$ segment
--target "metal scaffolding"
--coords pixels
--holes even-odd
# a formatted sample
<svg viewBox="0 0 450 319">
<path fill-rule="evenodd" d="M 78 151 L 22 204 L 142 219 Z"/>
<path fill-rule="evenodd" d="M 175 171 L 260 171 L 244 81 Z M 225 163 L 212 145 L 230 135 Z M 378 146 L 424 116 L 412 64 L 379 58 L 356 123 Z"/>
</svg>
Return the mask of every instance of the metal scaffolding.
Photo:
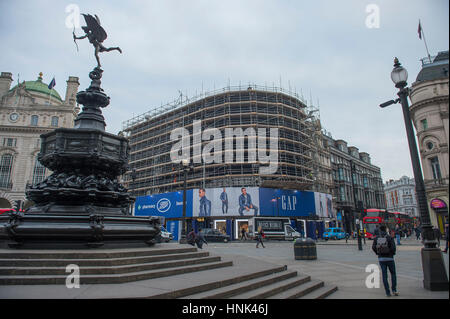
<svg viewBox="0 0 450 319">
<path fill-rule="evenodd" d="M 261 174 L 260 167 L 267 165 L 259 159 L 253 160 L 249 153 L 257 151 L 247 136 L 243 136 L 244 153 L 243 160 L 238 160 L 235 147 L 233 151 L 237 158 L 231 162 L 207 163 L 191 156 L 191 161 L 196 162 L 194 169 L 188 173 L 187 188 L 236 187 L 269 187 L 299 189 L 300 190 L 311 189 L 314 181 L 314 155 L 316 151 L 314 134 L 319 117 L 312 115 L 317 111 L 317 107 L 308 107 L 306 102 L 298 94 L 274 87 L 250 85 L 243 87 L 228 87 L 199 95 L 193 98 L 180 98 L 172 102 L 123 122 L 123 131 L 130 141 L 130 171 L 136 168 L 136 179 L 132 182 L 128 173 L 125 177 L 125 185 L 137 196 L 180 190 L 183 186 L 181 165 L 172 161 L 170 155 L 174 142 L 169 138 L 173 129 L 184 128 L 189 131 L 190 141 L 193 141 L 193 121 L 201 121 L 201 130 L 212 128 L 222 131 L 233 128 L 252 129 L 256 132 L 260 129 L 278 128 L 278 155 L 276 172 L 269 174 Z M 194 147 L 204 148 L 210 141 L 200 139 L 200 145 L 192 143 L 189 145 L 192 156 Z M 222 159 L 226 157 L 225 138 L 221 150 L 217 152 Z M 232 143 L 237 143 L 238 138 L 233 138 Z"/>
</svg>

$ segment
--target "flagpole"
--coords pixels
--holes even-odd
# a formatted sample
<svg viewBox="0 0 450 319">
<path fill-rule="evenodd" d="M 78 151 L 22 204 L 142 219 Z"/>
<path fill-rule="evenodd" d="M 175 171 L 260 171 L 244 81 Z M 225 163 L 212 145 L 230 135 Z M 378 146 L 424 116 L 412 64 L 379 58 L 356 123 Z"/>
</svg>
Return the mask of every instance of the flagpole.
<svg viewBox="0 0 450 319">
<path fill-rule="evenodd" d="M 50 105 L 51 93 L 52 95 L 53 86 L 50 88 L 50 92 L 48 102 Z M 50 83 L 52 83 L 52 82 L 54 78 L 55 77 L 53 77 Z"/>
<path fill-rule="evenodd" d="M 431 59 L 431 58 L 427 45 L 424 32 L 422 27 L 421 25 L 420 18 L 419 21 L 420 31 L 423 37 L 424 42 L 428 56 L 430 63 L 432 62 Z"/>
</svg>

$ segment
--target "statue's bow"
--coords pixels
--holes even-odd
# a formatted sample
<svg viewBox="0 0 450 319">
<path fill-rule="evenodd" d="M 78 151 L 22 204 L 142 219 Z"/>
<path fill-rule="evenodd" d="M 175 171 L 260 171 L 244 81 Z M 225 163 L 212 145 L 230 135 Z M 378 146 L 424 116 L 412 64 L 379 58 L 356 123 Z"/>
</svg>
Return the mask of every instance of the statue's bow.
<svg viewBox="0 0 450 319">
<path fill-rule="evenodd" d="M 75 25 L 73 31 L 73 38 L 75 45 L 76 43 L 77 52 L 79 52 L 79 50 L 76 40 L 75 31 L 74 33 L 75 29 Z"/>
</svg>

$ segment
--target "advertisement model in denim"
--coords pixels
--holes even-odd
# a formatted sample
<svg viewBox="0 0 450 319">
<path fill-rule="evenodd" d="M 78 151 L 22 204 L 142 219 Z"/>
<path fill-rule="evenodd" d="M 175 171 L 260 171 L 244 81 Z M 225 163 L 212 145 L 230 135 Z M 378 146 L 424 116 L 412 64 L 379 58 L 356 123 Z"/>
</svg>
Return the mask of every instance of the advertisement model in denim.
<svg viewBox="0 0 450 319">
<path fill-rule="evenodd" d="M 391 275 L 392 293 L 393 295 L 398 296 L 397 287 L 396 269 L 395 265 L 394 256 L 396 252 L 396 248 L 394 240 L 386 232 L 386 226 L 380 226 L 380 235 L 375 238 L 373 242 L 372 249 L 378 256 L 379 263 L 382 271 L 382 276 L 384 288 L 385 288 L 386 296 L 390 297 L 391 293 L 388 280 L 388 269 Z M 383 242 L 386 245 L 382 245 Z"/>
</svg>

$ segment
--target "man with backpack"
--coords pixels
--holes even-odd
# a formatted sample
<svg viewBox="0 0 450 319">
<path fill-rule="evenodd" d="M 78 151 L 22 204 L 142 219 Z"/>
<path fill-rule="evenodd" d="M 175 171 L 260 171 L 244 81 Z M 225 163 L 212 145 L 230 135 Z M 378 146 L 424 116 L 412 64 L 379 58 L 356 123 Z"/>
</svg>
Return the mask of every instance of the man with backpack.
<svg viewBox="0 0 450 319">
<path fill-rule="evenodd" d="M 391 236 L 388 235 L 386 231 L 386 226 L 382 225 L 380 228 L 380 235 L 375 238 L 373 242 L 372 249 L 378 256 L 379 262 L 382 272 L 383 283 L 385 288 L 386 296 L 391 297 L 390 286 L 389 288 L 387 269 L 391 273 L 392 287 L 392 293 L 394 296 L 398 296 L 397 287 L 396 269 L 395 268 L 394 256 L 396 252 L 396 248 L 395 243 Z"/>
</svg>

